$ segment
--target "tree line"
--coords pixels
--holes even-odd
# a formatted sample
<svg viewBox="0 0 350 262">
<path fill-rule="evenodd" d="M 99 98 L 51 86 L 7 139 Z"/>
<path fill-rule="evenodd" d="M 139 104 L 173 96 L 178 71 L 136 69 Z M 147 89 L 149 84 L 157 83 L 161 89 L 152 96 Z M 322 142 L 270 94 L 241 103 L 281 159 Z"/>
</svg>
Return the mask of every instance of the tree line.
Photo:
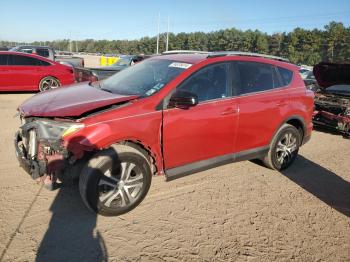
<svg viewBox="0 0 350 262">
<path fill-rule="evenodd" d="M 233 28 L 206 33 L 201 32 L 169 34 L 169 50 L 190 50 L 213 51 L 225 51 L 229 50 L 261 53 L 285 57 L 294 63 L 299 64 L 313 65 L 322 61 L 333 62 L 345 62 L 350 60 L 350 27 L 345 27 L 343 23 L 335 22 L 331 22 L 321 30 L 317 29 L 309 30 L 301 28 L 296 28 L 290 32 L 267 34 L 257 30 L 248 30 L 244 31 Z M 60 40 L 40 42 L 37 41 L 29 44 L 50 46 L 58 50 L 69 50 L 81 52 L 96 53 L 135 54 L 156 54 L 156 37 L 144 37 L 137 40 L 97 40 L 89 39 L 78 41 Z M 161 34 L 159 52 L 165 51 L 165 36 Z M 6 46 L 12 43 L 0 40 L 0 45 Z"/>
</svg>

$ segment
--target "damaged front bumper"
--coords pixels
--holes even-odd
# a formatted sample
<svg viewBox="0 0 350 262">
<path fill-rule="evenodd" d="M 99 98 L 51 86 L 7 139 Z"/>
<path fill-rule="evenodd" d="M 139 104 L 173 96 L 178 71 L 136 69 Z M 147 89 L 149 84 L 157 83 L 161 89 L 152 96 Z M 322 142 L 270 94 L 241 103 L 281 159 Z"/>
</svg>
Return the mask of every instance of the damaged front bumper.
<svg viewBox="0 0 350 262">
<path fill-rule="evenodd" d="M 39 162 L 28 158 L 28 153 L 25 147 L 21 144 L 22 140 L 22 138 L 19 131 L 18 131 L 15 136 L 14 144 L 15 146 L 15 152 L 20 165 L 27 173 L 31 175 L 32 178 L 35 179 L 45 174 L 46 172 L 46 166 L 44 165 L 40 165 L 39 167 Z"/>
<path fill-rule="evenodd" d="M 313 122 L 315 125 L 319 125 L 337 129 L 341 133 L 346 136 L 350 136 L 350 118 L 349 116 L 339 115 L 329 112 L 321 110 L 318 110 L 314 112 L 313 117 Z"/>
<path fill-rule="evenodd" d="M 15 135 L 14 143 L 16 155 L 20 165 L 34 180 L 45 175 L 50 175 L 61 171 L 69 164 L 69 160 L 71 155 L 66 148 L 62 145 L 62 141 L 58 139 L 53 139 L 46 136 L 47 132 L 42 130 L 41 124 L 34 121 L 29 123 L 24 124 Z"/>
</svg>

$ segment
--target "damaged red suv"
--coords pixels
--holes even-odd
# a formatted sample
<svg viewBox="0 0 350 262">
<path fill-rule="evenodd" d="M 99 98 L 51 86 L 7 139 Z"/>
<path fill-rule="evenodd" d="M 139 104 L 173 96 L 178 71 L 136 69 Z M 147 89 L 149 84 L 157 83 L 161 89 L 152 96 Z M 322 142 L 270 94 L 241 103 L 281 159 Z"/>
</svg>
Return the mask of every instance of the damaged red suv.
<svg viewBox="0 0 350 262">
<path fill-rule="evenodd" d="M 22 124 L 16 135 L 15 144 L 17 155 L 22 167 L 35 179 L 47 177 L 54 181 L 57 176 L 62 180 L 70 178 L 79 178 L 79 187 L 82 199 L 89 209 L 103 215 L 120 215 L 136 207 L 145 197 L 150 187 L 152 175 L 163 174 L 167 181 L 227 163 L 251 159 L 260 159 L 270 168 L 281 170 L 291 165 L 296 158 L 300 146 L 310 139 L 312 129 L 313 93 L 307 90 L 298 72 L 298 67 L 281 58 L 250 53 L 220 52 L 216 53 L 175 53 L 153 57 L 100 82 L 78 84 L 68 89 L 53 90 L 36 95 L 24 102 L 19 108 Z"/>
</svg>

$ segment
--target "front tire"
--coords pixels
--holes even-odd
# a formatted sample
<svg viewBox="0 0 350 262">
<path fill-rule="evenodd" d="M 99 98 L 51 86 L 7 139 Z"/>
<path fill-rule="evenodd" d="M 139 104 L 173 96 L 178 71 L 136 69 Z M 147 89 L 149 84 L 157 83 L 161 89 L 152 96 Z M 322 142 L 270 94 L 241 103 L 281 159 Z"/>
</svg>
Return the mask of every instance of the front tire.
<svg viewBox="0 0 350 262">
<path fill-rule="evenodd" d="M 264 164 L 268 167 L 279 171 L 283 170 L 289 167 L 295 160 L 298 154 L 299 149 L 301 142 L 301 134 L 299 130 L 293 126 L 288 124 L 284 124 L 278 131 L 274 138 L 272 142 L 268 153 L 263 160 Z"/>
<path fill-rule="evenodd" d="M 142 202 L 148 192 L 151 184 L 152 175 L 149 160 L 139 151 L 129 146 L 118 144 L 100 152 L 90 159 L 88 163 L 81 173 L 79 183 L 79 188 L 82 199 L 88 208 L 99 214 L 107 216 L 117 216 L 125 213 L 133 209 Z"/>
</svg>

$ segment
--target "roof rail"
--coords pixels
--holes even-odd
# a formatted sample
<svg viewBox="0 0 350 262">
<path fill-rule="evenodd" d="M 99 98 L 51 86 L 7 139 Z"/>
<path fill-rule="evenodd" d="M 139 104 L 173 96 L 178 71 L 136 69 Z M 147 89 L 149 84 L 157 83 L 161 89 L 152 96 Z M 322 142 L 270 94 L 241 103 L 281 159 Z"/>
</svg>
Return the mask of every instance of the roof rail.
<svg viewBox="0 0 350 262">
<path fill-rule="evenodd" d="M 261 57 L 276 60 L 286 62 L 290 62 L 288 59 L 276 56 L 269 55 L 256 53 L 247 52 L 233 51 L 224 51 L 222 52 L 213 52 L 209 53 L 208 58 L 223 56 L 231 56 L 229 55 L 236 56 L 244 56 Z"/>
<path fill-rule="evenodd" d="M 191 50 L 173 50 L 171 51 L 167 51 L 162 53 L 163 55 L 178 54 L 208 54 L 208 55 L 212 53 L 210 52 L 205 51 Z"/>
</svg>

